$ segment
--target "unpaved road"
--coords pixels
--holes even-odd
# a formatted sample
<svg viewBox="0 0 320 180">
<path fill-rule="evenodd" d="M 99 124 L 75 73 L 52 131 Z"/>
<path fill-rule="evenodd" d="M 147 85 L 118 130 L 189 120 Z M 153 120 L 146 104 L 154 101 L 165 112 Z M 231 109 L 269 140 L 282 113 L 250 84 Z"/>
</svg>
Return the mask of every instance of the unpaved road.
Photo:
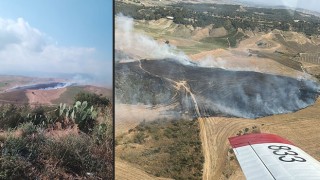
<svg viewBox="0 0 320 180">
<path fill-rule="evenodd" d="M 255 122 L 251 120 L 240 120 L 236 118 L 217 118 L 211 117 L 213 118 L 200 118 L 198 119 L 200 126 L 200 135 L 202 143 L 203 152 L 205 159 L 203 174 L 203 179 L 208 180 L 219 179 L 223 178 L 223 172 L 226 168 L 227 159 L 227 155 L 229 146 L 228 137 L 234 136 L 241 129 L 252 126 Z"/>
</svg>

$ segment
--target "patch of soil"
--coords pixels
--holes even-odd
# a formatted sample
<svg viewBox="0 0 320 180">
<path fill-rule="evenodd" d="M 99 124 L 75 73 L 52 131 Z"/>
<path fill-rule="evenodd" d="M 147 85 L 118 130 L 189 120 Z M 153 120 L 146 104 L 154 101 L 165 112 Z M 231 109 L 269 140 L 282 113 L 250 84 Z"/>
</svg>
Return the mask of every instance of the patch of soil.
<svg viewBox="0 0 320 180">
<path fill-rule="evenodd" d="M 66 88 L 58 88 L 60 89 L 42 90 L 26 90 L 26 96 L 27 96 L 29 100 L 29 104 L 33 105 L 40 104 L 53 105 L 52 101 L 59 98 L 61 94 L 65 92 L 66 90 Z"/>
</svg>

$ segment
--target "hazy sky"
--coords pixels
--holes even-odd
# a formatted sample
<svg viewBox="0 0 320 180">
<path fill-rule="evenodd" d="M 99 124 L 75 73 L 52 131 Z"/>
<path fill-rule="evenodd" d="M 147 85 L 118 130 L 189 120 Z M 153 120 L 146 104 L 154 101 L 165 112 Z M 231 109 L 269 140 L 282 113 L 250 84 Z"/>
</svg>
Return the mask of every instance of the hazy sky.
<svg viewBox="0 0 320 180">
<path fill-rule="evenodd" d="M 26 74 L 30 75 L 33 72 L 38 75 L 45 72 L 53 74 L 58 73 L 62 74 L 65 73 L 79 74 L 86 73 L 92 76 L 108 85 L 111 85 L 112 79 L 112 0 L 46 0 L 12 0 L 8 1 L 0 1 L 0 74 Z M 81 79 L 80 74 L 76 78 Z"/>
<path fill-rule="evenodd" d="M 283 5 L 296 8 L 297 7 L 320 12 L 320 1 L 318 0 L 239 0 L 242 1 L 251 2 L 264 4 L 271 5 Z"/>
</svg>

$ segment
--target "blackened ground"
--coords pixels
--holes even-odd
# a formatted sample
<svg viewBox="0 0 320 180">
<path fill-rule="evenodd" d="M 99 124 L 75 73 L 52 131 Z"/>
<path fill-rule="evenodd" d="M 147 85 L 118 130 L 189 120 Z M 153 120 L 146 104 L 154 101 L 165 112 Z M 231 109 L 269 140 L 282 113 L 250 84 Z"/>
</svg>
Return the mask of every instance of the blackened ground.
<svg viewBox="0 0 320 180">
<path fill-rule="evenodd" d="M 140 103 L 154 105 L 163 105 L 165 106 L 174 105 L 174 110 L 181 114 L 188 115 L 192 117 L 203 116 L 213 116 L 217 115 L 243 117 L 248 118 L 254 118 L 276 114 L 292 112 L 306 107 L 314 103 L 319 94 L 319 85 L 315 82 L 303 79 L 297 79 L 286 77 L 247 71 L 232 71 L 216 68 L 207 68 L 182 64 L 177 61 L 170 59 L 162 60 L 144 60 L 126 63 L 116 63 L 115 68 L 115 90 L 116 100 L 123 103 L 135 104 Z"/>
<path fill-rule="evenodd" d="M 30 90 L 47 89 L 55 89 L 65 87 L 69 85 L 69 83 L 59 82 L 50 82 L 52 83 L 47 83 L 35 84 L 23 86 L 20 86 L 13 89 L 14 90 Z"/>
</svg>

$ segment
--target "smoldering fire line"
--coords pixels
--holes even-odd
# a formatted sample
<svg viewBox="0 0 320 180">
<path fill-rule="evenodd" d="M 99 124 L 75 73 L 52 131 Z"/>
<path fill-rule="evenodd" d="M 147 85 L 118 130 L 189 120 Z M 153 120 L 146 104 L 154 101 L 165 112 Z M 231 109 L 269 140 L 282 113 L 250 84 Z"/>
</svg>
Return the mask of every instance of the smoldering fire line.
<svg viewBox="0 0 320 180">
<path fill-rule="evenodd" d="M 144 60 L 125 63 L 116 63 L 115 68 L 115 94 L 117 101 L 124 103 L 135 104 L 140 103 L 150 105 L 163 105 L 170 106 L 181 115 L 187 115 L 191 117 L 206 116 L 231 116 L 249 118 L 256 118 L 276 114 L 289 113 L 306 107 L 314 103 L 320 92 L 320 87 L 318 83 L 307 79 L 296 79 L 288 77 L 260 73 L 248 71 L 232 71 L 216 68 L 207 68 L 194 65 L 185 65 L 174 59 L 164 59 L 160 60 Z"/>
<path fill-rule="evenodd" d="M 46 90 L 57 89 L 66 87 L 76 85 L 75 83 L 59 82 L 51 82 L 47 83 L 33 84 L 28 85 L 20 86 L 12 88 L 11 90 Z"/>
</svg>

